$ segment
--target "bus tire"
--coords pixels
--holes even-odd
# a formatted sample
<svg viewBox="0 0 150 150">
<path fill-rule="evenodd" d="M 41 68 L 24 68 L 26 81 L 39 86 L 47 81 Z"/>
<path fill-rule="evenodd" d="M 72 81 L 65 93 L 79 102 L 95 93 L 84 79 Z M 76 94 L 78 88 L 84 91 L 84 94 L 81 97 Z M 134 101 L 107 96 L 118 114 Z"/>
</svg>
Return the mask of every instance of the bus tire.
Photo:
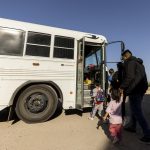
<svg viewBox="0 0 150 150">
<path fill-rule="evenodd" d="M 16 104 L 16 113 L 19 119 L 20 119 L 27 123 L 37 123 L 47 121 L 54 113 L 57 107 L 58 101 L 57 95 L 54 89 L 51 87 L 47 85 L 43 84 L 39 84 L 37 85 L 33 85 L 24 90 L 20 95 Z"/>
</svg>

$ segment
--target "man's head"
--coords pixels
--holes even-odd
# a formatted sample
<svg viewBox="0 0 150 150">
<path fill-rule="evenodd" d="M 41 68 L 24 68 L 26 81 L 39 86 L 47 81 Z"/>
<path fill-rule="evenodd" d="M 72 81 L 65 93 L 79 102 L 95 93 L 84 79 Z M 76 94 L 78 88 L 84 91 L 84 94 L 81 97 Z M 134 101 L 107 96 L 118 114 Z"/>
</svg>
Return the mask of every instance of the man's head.
<svg viewBox="0 0 150 150">
<path fill-rule="evenodd" d="M 132 52 L 131 51 L 127 49 L 128 50 L 125 50 L 122 54 L 122 58 L 124 61 L 128 59 L 132 56 Z"/>
</svg>

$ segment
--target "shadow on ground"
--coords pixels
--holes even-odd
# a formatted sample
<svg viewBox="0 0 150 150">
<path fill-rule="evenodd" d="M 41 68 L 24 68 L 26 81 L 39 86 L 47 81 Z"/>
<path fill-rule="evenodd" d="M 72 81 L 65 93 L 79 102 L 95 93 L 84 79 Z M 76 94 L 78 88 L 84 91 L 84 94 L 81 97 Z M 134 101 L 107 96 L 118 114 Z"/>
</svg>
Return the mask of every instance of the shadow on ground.
<svg viewBox="0 0 150 150">
<path fill-rule="evenodd" d="M 8 120 L 9 108 L 6 108 L 1 111 L 0 112 L 0 122 L 4 122 Z"/>
<path fill-rule="evenodd" d="M 16 114 L 17 113 L 13 112 L 12 113 L 10 117 L 9 119 L 9 109 L 11 108 L 8 107 L 6 108 L 1 111 L 0 112 L 0 122 L 5 122 L 9 120 L 10 121 L 14 120 L 13 121 L 12 124 L 14 124 L 19 121 L 19 119 Z"/>
<path fill-rule="evenodd" d="M 73 109 L 65 110 L 65 115 L 72 115 L 76 114 L 80 116 L 82 116 L 83 113 L 91 112 L 92 108 L 90 107 L 86 108 L 82 109 L 84 110 Z"/>
</svg>

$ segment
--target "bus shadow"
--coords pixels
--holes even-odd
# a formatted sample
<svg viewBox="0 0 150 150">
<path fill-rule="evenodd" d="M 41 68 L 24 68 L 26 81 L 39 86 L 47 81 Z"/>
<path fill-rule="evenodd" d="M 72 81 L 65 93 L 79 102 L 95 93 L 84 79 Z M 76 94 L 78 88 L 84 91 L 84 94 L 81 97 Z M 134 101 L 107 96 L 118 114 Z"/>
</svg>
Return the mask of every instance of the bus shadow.
<svg viewBox="0 0 150 150">
<path fill-rule="evenodd" d="M 8 107 L 6 108 L 1 111 L 0 112 L 0 122 L 12 121 L 11 125 L 12 125 L 18 122 L 19 121 L 21 120 L 17 117 L 17 116 L 14 110 L 13 112 L 12 110 L 11 114 L 9 114 L 10 108 Z M 10 116 L 9 117 L 9 115 L 10 115 Z"/>
<path fill-rule="evenodd" d="M 8 118 L 9 116 L 9 108 L 10 107 L 6 108 L 1 111 L 0 112 L 0 122 L 12 121 L 11 125 L 13 125 L 20 121 L 20 120 L 17 116 L 14 110 L 11 112 L 10 118 Z M 56 111 L 51 118 L 46 121 L 52 120 L 56 118 L 60 115 L 62 114 L 62 109 L 63 111 L 62 107 L 61 103 L 60 105 L 59 103 Z"/>
<path fill-rule="evenodd" d="M 14 111 L 11 115 L 9 119 L 9 110 L 10 108 L 8 107 L 2 110 L 2 111 L 0 111 L 0 122 L 7 122 L 7 121 L 12 121 L 12 123 L 11 123 L 12 125 L 19 121 L 19 119 Z M 12 120 L 13 120 L 13 121 Z"/>
<path fill-rule="evenodd" d="M 9 108 L 6 108 L 1 111 L 0 112 L 0 122 L 6 122 L 8 119 L 9 112 Z"/>
<path fill-rule="evenodd" d="M 76 114 L 80 116 L 82 116 L 83 113 L 86 113 L 91 112 L 92 108 L 90 107 L 88 108 L 84 108 L 82 111 L 77 109 L 73 109 L 65 110 L 65 115 L 72 115 Z M 9 112 L 9 108 L 5 108 L 4 110 L 0 111 L 0 122 L 4 122 L 8 121 Z M 56 111 L 52 117 L 48 120 L 47 121 L 53 120 L 54 119 L 61 115 L 63 111 L 62 105 L 63 104 L 59 103 Z M 17 116 L 15 112 L 13 111 L 10 117 L 9 121 L 12 121 L 11 125 L 13 125 L 20 121 L 20 120 Z"/>
<path fill-rule="evenodd" d="M 54 119 L 61 115 L 63 111 L 62 104 L 61 102 L 58 102 L 58 105 L 56 110 L 52 117 L 47 121 L 49 121 Z"/>
<path fill-rule="evenodd" d="M 86 108 L 82 109 L 84 110 L 73 109 L 65 110 L 65 115 L 72 115 L 76 114 L 80 116 L 82 116 L 84 112 L 85 113 L 91 112 L 92 108 L 90 107 Z"/>
</svg>

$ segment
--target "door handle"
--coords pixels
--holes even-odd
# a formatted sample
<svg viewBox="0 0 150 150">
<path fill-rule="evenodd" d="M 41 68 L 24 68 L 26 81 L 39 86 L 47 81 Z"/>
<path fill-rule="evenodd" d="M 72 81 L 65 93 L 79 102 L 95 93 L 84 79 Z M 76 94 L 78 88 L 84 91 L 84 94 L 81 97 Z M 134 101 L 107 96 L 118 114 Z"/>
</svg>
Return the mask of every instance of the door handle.
<svg viewBox="0 0 150 150">
<path fill-rule="evenodd" d="M 41 64 L 37 63 L 32 63 L 33 66 L 39 66 Z"/>
</svg>

